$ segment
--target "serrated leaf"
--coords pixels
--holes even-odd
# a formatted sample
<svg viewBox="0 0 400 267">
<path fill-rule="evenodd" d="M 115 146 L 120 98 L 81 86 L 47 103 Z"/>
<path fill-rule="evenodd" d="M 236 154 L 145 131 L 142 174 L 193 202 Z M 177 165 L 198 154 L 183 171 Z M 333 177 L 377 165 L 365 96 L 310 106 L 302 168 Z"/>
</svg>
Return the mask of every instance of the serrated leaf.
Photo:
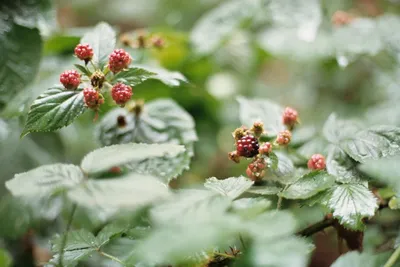
<svg viewBox="0 0 400 267">
<path fill-rule="evenodd" d="M 348 138 L 352 136 L 362 128 L 362 126 L 358 121 L 352 120 L 344 120 L 338 119 L 336 113 L 332 113 L 328 118 L 323 127 L 323 132 L 325 139 L 334 144 L 338 144 L 341 140 Z"/>
<path fill-rule="evenodd" d="M 347 253 L 346 253 L 338 258 L 332 265 L 332 267 L 346 267 L 350 266 L 359 267 L 383 267 L 386 262 L 390 255 L 390 254 L 386 253 L 376 254 L 374 255 L 370 253 L 364 252 L 365 253 L 360 253 L 357 251 L 351 251 Z M 400 265 L 396 264 L 392 266 L 398 266 Z"/>
<path fill-rule="evenodd" d="M 144 65 L 136 65 L 133 67 L 137 67 L 145 71 L 147 71 L 154 74 L 149 78 L 153 79 L 158 80 L 168 86 L 175 87 L 187 82 L 187 80 L 183 74 L 179 72 L 175 71 L 170 71 L 166 69 L 160 67 L 156 67 Z"/>
<path fill-rule="evenodd" d="M 329 146 L 329 143 L 323 138 L 318 136 L 302 145 L 301 147 L 297 149 L 297 153 L 299 154 L 305 158 L 309 159 L 313 154 L 326 154 L 327 151 L 326 151 Z"/>
<path fill-rule="evenodd" d="M 81 205 L 89 207 L 97 206 L 106 210 L 116 210 L 120 208 L 126 208 L 131 209 L 150 204 L 151 203 L 157 200 L 168 197 L 170 193 L 168 188 L 155 177 L 132 173 L 121 178 L 98 180 L 90 180 L 84 184 L 67 192 L 68 197 L 73 201 Z"/>
<path fill-rule="evenodd" d="M 276 169 L 271 169 L 271 173 L 274 175 L 273 180 L 278 182 L 282 184 L 288 184 L 293 183 L 295 179 L 299 177 L 298 175 L 296 178 L 294 165 L 292 161 L 288 156 L 283 153 L 279 152 L 275 153 L 278 159 L 278 164 Z"/>
<path fill-rule="evenodd" d="M 400 153 L 400 128 L 391 126 L 375 126 L 357 133 L 352 137 L 348 138 L 344 140 L 340 143 L 340 147 L 350 156 L 355 160 L 359 162 L 363 162 L 369 159 L 375 159 L 382 158 L 398 154 Z"/>
<path fill-rule="evenodd" d="M 283 108 L 275 103 L 272 102 L 266 99 L 255 99 L 253 100 L 242 97 L 237 98 L 240 108 L 240 120 L 242 124 L 248 126 L 248 127 L 252 126 L 255 121 L 260 120 L 264 123 L 264 128 L 268 134 L 275 135 L 281 131 L 285 130 L 282 120 Z"/>
<path fill-rule="evenodd" d="M 74 64 L 74 66 L 84 74 L 89 77 L 91 77 L 92 74 L 86 67 L 79 64 Z"/>
<path fill-rule="evenodd" d="M 24 173 L 16 174 L 13 179 L 6 182 L 7 189 L 15 196 L 34 196 L 49 195 L 55 192 L 76 186 L 84 180 L 84 176 L 80 168 L 74 165 L 60 164 L 54 164 L 50 165 L 45 165 L 34 169 Z"/>
<path fill-rule="evenodd" d="M 0 266 L 6 267 L 10 267 L 12 263 L 12 259 L 11 256 L 6 250 L 0 249 Z"/>
<path fill-rule="evenodd" d="M 331 146 L 328 155 L 326 159 L 326 168 L 328 173 L 336 177 L 336 181 L 342 183 L 363 183 L 363 175 L 357 170 L 356 166 L 356 162 L 349 157 L 345 152 L 338 147 L 334 146 Z"/>
<path fill-rule="evenodd" d="M 154 77 L 155 73 L 147 71 L 147 70 L 137 67 L 132 67 L 128 69 L 118 73 L 114 76 L 113 80 L 117 82 L 121 82 L 128 85 L 132 87 L 137 85 L 153 77 Z"/>
<path fill-rule="evenodd" d="M 363 229 L 362 219 L 365 218 L 372 217 L 375 213 L 375 211 L 378 207 L 377 200 L 371 191 L 363 185 L 359 184 L 337 184 L 327 191 L 321 194 L 317 202 L 327 207 L 333 211 L 333 216 L 338 219 L 341 224 L 350 229 L 359 230 Z"/>
<path fill-rule="evenodd" d="M 39 66 L 41 55 L 41 49 L 42 43 L 39 31 L 36 29 L 31 29 L 11 23 L 8 29 L 3 23 L 3 27 L 0 31 L 0 96 L 0 104 L 8 103 L 16 95 L 23 90 L 25 86 L 32 82 L 37 72 Z M 23 41 L 24 40 L 29 40 L 29 42 Z M 9 14 L 5 14 L 6 18 Z M 1 18 L 0 20 L 0 24 L 2 24 Z"/>
<path fill-rule="evenodd" d="M 108 243 L 109 241 L 117 236 L 119 236 L 123 233 L 129 229 L 129 225 L 122 225 L 115 223 L 111 223 L 106 226 L 97 234 L 96 238 L 96 242 L 100 247 Z"/>
<path fill-rule="evenodd" d="M 49 89 L 39 96 L 33 103 L 30 108 L 25 126 L 21 134 L 22 137 L 32 132 L 36 132 L 55 131 L 70 124 L 80 115 L 86 110 L 83 99 L 83 95 L 82 91 L 67 90 L 61 87 L 55 87 Z"/>
<path fill-rule="evenodd" d="M 332 187 L 335 182 L 335 177 L 323 171 L 315 171 L 307 174 L 303 176 L 294 183 L 290 185 L 287 189 L 278 194 L 285 199 L 306 199 L 311 197 L 315 195 L 320 192 Z"/>
<path fill-rule="evenodd" d="M 98 149 L 91 152 L 84 157 L 81 163 L 81 167 L 85 173 L 97 173 L 109 170 L 110 168 L 123 165 L 134 162 L 138 162 L 156 157 L 170 156 L 172 157 L 176 156 L 185 151 L 184 146 L 169 144 L 138 144 L 132 143 L 130 144 L 126 144 L 114 145 Z"/>
<path fill-rule="evenodd" d="M 234 199 L 238 197 L 251 187 L 254 183 L 254 182 L 242 176 L 238 177 L 233 177 L 221 180 L 218 180 L 218 179 L 214 177 L 210 178 L 207 179 L 204 185 L 207 188 L 231 199 Z"/>
<path fill-rule="evenodd" d="M 276 171 L 278 169 L 279 159 L 275 152 L 270 152 L 268 156 L 269 167 L 273 170 Z"/>
<path fill-rule="evenodd" d="M 89 44 L 93 49 L 94 54 L 92 59 L 95 64 L 102 68 L 108 60 L 108 56 L 112 53 L 115 47 L 116 41 L 116 34 L 114 30 L 105 22 L 101 22 L 95 26 L 92 30 L 84 35 L 81 40 L 81 44 Z"/>
<path fill-rule="evenodd" d="M 395 191 L 400 192 L 400 167 L 399 169 L 400 156 L 396 156 L 394 157 L 386 158 L 370 160 L 365 161 L 363 164 L 359 165 L 359 169 L 374 179 L 376 179 L 388 185 L 393 187 Z"/>
<path fill-rule="evenodd" d="M 267 185 L 263 186 L 254 186 L 252 187 L 248 190 L 246 191 L 249 193 L 263 195 L 275 195 L 281 191 L 281 188 L 276 186 L 270 185 Z"/>
</svg>

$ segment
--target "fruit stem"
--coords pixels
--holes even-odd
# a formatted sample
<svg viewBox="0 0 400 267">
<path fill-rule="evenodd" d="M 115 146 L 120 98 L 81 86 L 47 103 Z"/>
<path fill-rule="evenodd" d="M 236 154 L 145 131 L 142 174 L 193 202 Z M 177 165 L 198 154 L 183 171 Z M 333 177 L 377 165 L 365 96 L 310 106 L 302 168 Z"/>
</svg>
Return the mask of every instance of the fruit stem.
<svg viewBox="0 0 400 267">
<path fill-rule="evenodd" d="M 277 205 L 277 210 L 280 210 L 281 208 L 283 197 L 280 195 L 279 194 Z M 285 191 L 290 185 L 288 183 L 281 192 Z"/>
<path fill-rule="evenodd" d="M 395 264 L 398 259 L 400 255 L 400 246 L 398 246 L 396 250 L 393 253 L 385 264 L 384 267 L 391 267 Z"/>
<path fill-rule="evenodd" d="M 77 208 L 77 204 L 73 204 L 71 211 L 69 215 L 67 223 L 65 232 L 62 239 L 60 250 L 60 256 L 59 263 L 60 267 L 64 266 L 63 265 L 63 261 L 64 249 L 67 242 L 68 234 L 71 227 L 73 218 L 76 210 Z"/>
<path fill-rule="evenodd" d="M 110 259 L 121 264 L 121 265 L 126 266 L 121 260 L 113 256 L 102 251 L 99 251 L 99 252 L 101 255 Z"/>
</svg>

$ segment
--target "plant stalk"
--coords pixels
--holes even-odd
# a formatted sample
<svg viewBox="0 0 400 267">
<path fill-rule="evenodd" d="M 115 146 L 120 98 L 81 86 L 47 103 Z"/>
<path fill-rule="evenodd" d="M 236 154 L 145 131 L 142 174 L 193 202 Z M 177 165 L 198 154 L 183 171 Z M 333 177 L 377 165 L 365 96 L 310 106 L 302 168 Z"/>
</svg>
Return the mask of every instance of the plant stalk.
<svg viewBox="0 0 400 267">
<path fill-rule="evenodd" d="M 391 267 L 395 264 L 398 259 L 400 255 L 400 245 L 393 253 L 386 263 L 385 263 L 384 267 Z"/>
<path fill-rule="evenodd" d="M 64 249 L 67 242 L 68 234 L 71 227 L 71 226 L 75 212 L 77 208 L 77 204 L 73 204 L 72 209 L 69 215 L 65 232 L 63 236 L 63 237 L 60 249 L 60 256 L 59 263 L 60 267 L 63 267 L 63 263 Z"/>
<path fill-rule="evenodd" d="M 99 252 L 101 255 L 110 259 L 121 264 L 121 265 L 125 266 L 125 264 L 119 259 L 113 256 L 102 251 L 99 251 Z"/>
<path fill-rule="evenodd" d="M 316 233 L 323 230 L 328 227 L 332 226 L 334 222 L 334 220 L 332 219 L 325 219 L 308 227 L 296 233 L 298 235 L 306 237 L 311 236 Z"/>
</svg>

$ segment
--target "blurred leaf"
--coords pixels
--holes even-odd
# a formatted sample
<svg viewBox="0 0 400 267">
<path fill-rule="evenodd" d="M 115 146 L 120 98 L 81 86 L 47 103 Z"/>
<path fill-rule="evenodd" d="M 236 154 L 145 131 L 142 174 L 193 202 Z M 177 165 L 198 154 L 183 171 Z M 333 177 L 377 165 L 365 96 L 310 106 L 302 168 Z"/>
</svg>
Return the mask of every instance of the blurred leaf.
<svg viewBox="0 0 400 267">
<path fill-rule="evenodd" d="M 81 167 L 85 173 L 97 173 L 107 171 L 113 167 L 120 166 L 133 162 L 137 162 L 156 157 L 160 157 L 168 155 L 172 157 L 184 152 L 186 150 L 183 146 L 171 144 L 139 144 L 131 143 L 129 144 L 123 144 L 104 147 L 91 152 L 84 157 L 81 163 Z"/>
<path fill-rule="evenodd" d="M 278 158 L 278 162 L 277 169 L 272 169 L 271 172 L 275 175 L 274 180 L 280 183 L 285 184 L 289 184 L 299 177 L 295 175 L 295 170 L 296 172 L 294 165 L 292 161 L 288 156 L 281 152 L 277 152 L 275 153 Z"/>
<path fill-rule="evenodd" d="M 34 169 L 24 173 L 16 174 L 13 179 L 6 182 L 7 189 L 10 190 L 13 195 L 18 196 L 38 196 L 49 195 L 61 190 L 71 188 L 76 186 L 84 180 L 83 174 L 79 167 L 74 165 L 60 164 L 54 164 L 52 165 L 45 165 Z"/>
<path fill-rule="evenodd" d="M 0 30 L 0 62 L 3 62 L 0 66 L 0 103 L 7 103 L 19 92 L 23 90 L 26 85 L 33 81 L 40 63 L 41 53 L 41 48 L 42 42 L 38 29 L 30 29 L 11 23 L 9 27 L 2 30 Z M 5 16 L 9 16 L 6 13 Z"/>
<path fill-rule="evenodd" d="M 389 102 L 385 102 L 367 110 L 365 117 L 370 123 L 371 125 L 382 124 L 389 125 L 400 126 L 400 109 L 398 105 L 393 105 L 393 103 Z M 390 114 L 390 116 L 387 115 Z"/>
<path fill-rule="evenodd" d="M 218 179 L 214 177 L 210 178 L 207 179 L 204 185 L 207 188 L 231 199 L 235 199 L 245 192 L 247 190 L 252 186 L 254 182 L 242 176 L 238 177 L 233 177 L 221 180 L 218 180 Z"/>
<path fill-rule="evenodd" d="M 0 224 L 0 236 L 6 238 L 15 239 L 25 234 L 30 226 L 31 222 L 31 210 L 25 205 L 24 205 L 23 201 L 18 198 L 13 197 L 7 194 L 1 198 L 0 203 L 0 218 L 6 218 L 7 222 Z"/>
<path fill-rule="evenodd" d="M 89 77 L 91 77 L 92 73 L 84 66 L 78 64 L 74 64 L 74 66 L 84 74 L 88 76 Z"/>
<path fill-rule="evenodd" d="M 364 253 L 360 253 L 356 251 L 351 251 L 339 257 L 332 265 L 332 267 L 346 267 L 350 266 L 359 267 L 380 267 L 384 265 L 390 254 L 386 253 L 373 255 L 373 254 L 365 252 Z M 394 267 L 398 267 L 400 265 L 395 263 Z"/>
<path fill-rule="evenodd" d="M 87 109 L 84 105 L 82 90 L 67 90 L 61 87 L 54 87 L 49 89 L 42 94 L 35 100 L 30 108 L 24 129 L 21 134 L 22 137 L 32 132 L 44 132 L 57 130 L 70 124 Z"/>
<path fill-rule="evenodd" d="M 97 206 L 97 207 L 105 209 L 116 210 L 120 208 L 135 208 L 149 204 L 155 201 L 169 196 L 169 189 L 164 185 L 155 177 L 132 173 L 121 178 L 94 180 L 90 180 L 80 186 L 68 191 L 68 197 L 73 201 L 81 205 L 89 207 Z"/>
<path fill-rule="evenodd" d="M 275 195 L 281 191 L 281 188 L 273 185 L 264 185 L 260 186 L 256 185 L 258 186 L 253 186 L 248 190 L 246 191 L 249 193 L 261 195 Z"/>
<path fill-rule="evenodd" d="M 355 136 L 353 135 L 362 128 L 359 122 L 358 122 L 354 120 L 342 120 L 338 119 L 336 114 L 332 113 L 328 118 L 323 127 L 323 132 L 325 139 L 334 144 L 338 144 L 341 140 Z"/>
<path fill-rule="evenodd" d="M 12 259 L 10 255 L 6 250 L 0 249 L 0 266 L 5 267 L 10 267 L 12 263 Z"/>
<path fill-rule="evenodd" d="M 94 54 L 93 59 L 94 64 L 98 65 L 101 70 L 105 64 L 108 60 L 108 56 L 112 53 L 115 47 L 116 41 L 116 34 L 114 30 L 105 22 L 100 22 L 102 23 L 97 24 L 94 29 L 85 34 L 82 38 L 80 43 L 85 44 L 89 44 L 93 49 Z"/>
<path fill-rule="evenodd" d="M 55 54 L 55 55 L 73 51 L 75 47 L 79 42 L 80 37 L 76 36 L 72 36 L 57 34 L 59 35 L 54 35 L 47 39 L 44 44 L 44 54 L 46 55 L 50 55 Z"/>
<path fill-rule="evenodd" d="M 363 162 L 369 159 L 376 159 L 385 157 L 393 155 L 400 153 L 400 128 L 395 127 L 391 126 L 383 126 L 378 126 L 372 127 L 366 130 L 361 131 L 350 137 L 342 141 L 340 145 L 345 152 L 354 159 L 359 162 Z"/>
<path fill-rule="evenodd" d="M 303 176 L 295 182 L 289 186 L 286 190 L 282 191 L 279 195 L 287 199 L 306 199 L 311 197 L 320 192 L 332 187 L 335 182 L 335 177 L 323 171 L 315 171 L 307 174 Z"/>
<path fill-rule="evenodd" d="M 271 206 L 271 201 L 267 199 L 260 197 L 256 198 L 243 198 L 236 200 L 232 202 L 232 208 L 235 213 L 246 219 L 250 219 L 262 213 L 266 210 Z"/>
</svg>

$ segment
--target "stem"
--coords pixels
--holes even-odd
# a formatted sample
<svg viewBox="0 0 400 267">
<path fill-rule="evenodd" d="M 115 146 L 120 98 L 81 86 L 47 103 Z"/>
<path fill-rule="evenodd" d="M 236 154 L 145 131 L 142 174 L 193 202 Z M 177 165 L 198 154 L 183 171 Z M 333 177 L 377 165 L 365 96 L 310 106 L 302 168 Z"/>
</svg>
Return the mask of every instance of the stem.
<svg viewBox="0 0 400 267">
<path fill-rule="evenodd" d="M 280 210 L 281 209 L 282 201 L 283 200 L 282 196 L 279 196 L 278 199 L 277 206 L 277 210 Z M 281 192 L 285 191 L 290 185 L 288 185 L 290 184 L 286 185 L 282 191 Z"/>
<path fill-rule="evenodd" d="M 60 252 L 60 256 L 59 263 L 60 267 L 64 266 L 63 265 L 63 261 L 64 249 L 67 241 L 68 235 L 68 233 L 71 227 L 72 222 L 77 206 L 77 204 L 73 204 L 72 209 L 69 215 L 65 232 L 61 243 Z"/>
<path fill-rule="evenodd" d="M 391 267 L 395 264 L 398 259 L 400 255 L 400 245 L 394 252 L 385 264 L 384 267 Z"/>
<path fill-rule="evenodd" d="M 102 251 L 99 251 L 99 252 L 101 255 L 110 259 L 123 265 L 124 266 L 126 265 L 119 259 L 113 256 Z"/>
<path fill-rule="evenodd" d="M 298 235 L 306 237 L 311 236 L 316 233 L 323 230 L 328 227 L 332 226 L 334 221 L 333 219 L 325 219 L 308 227 L 296 233 Z"/>
<path fill-rule="evenodd" d="M 241 234 L 239 234 L 239 237 L 241 244 L 243 248 L 243 250 L 247 250 L 244 240 Z"/>
<path fill-rule="evenodd" d="M 235 256 L 224 253 L 215 252 L 212 254 L 219 256 L 221 256 L 227 258 L 235 258 Z"/>
</svg>

